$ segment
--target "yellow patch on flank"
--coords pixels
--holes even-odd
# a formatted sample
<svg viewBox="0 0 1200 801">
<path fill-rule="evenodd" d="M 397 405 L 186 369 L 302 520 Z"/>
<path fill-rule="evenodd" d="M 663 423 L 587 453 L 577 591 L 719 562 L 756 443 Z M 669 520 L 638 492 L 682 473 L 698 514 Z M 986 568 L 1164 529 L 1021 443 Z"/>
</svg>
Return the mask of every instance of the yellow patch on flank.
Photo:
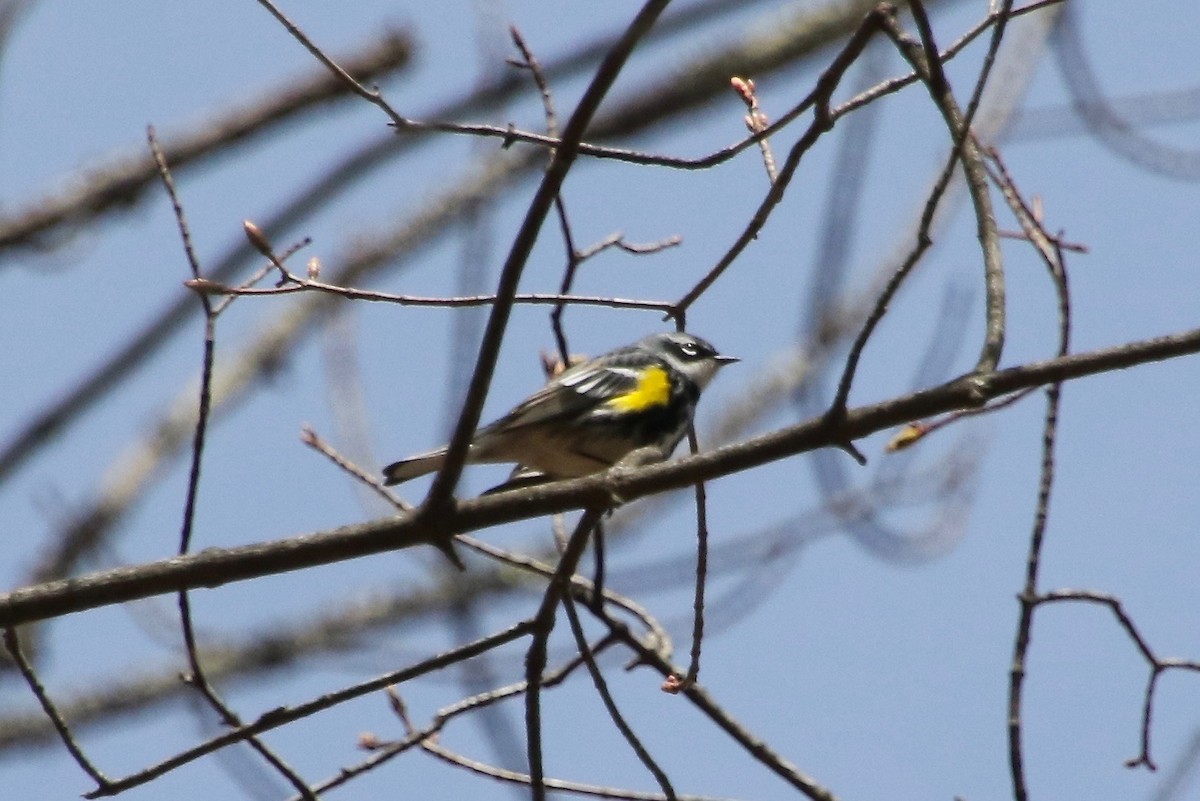
<svg viewBox="0 0 1200 801">
<path fill-rule="evenodd" d="M 623 412 L 636 412 L 659 406 L 666 406 L 670 398 L 670 381 L 667 373 L 662 367 L 650 366 L 643 371 L 635 388 L 627 393 L 614 398 L 606 402 L 609 406 Z"/>
</svg>

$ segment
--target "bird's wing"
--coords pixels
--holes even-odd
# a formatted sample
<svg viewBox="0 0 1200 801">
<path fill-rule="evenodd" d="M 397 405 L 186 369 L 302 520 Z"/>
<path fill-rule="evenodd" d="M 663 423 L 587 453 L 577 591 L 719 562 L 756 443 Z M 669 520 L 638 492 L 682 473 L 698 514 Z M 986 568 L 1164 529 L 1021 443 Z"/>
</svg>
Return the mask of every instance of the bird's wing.
<svg viewBox="0 0 1200 801">
<path fill-rule="evenodd" d="M 626 393 L 637 386 L 639 374 L 636 369 L 615 365 L 599 365 L 585 363 L 567 371 L 517 406 L 506 416 L 489 427 L 514 428 L 574 416 L 594 407 L 603 400 Z"/>
</svg>

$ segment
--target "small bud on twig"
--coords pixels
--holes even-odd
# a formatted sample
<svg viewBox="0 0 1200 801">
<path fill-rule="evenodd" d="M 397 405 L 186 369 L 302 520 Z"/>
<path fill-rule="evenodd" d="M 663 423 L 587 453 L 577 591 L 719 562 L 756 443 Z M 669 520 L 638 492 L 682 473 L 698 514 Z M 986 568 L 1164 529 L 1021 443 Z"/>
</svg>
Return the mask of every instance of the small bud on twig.
<svg viewBox="0 0 1200 801">
<path fill-rule="evenodd" d="M 740 95 L 745 103 L 749 106 L 754 105 L 754 82 L 750 79 L 745 79 L 735 76 L 730 79 L 731 87 Z"/>
<path fill-rule="evenodd" d="M 761 134 L 769 128 L 771 122 L 761 108 L 756 93 L 756 88 L 753 80 L 735 76 L 730 79 L 730 85 L 738 94 L 746 106 L 749 112 L 743 119 L 747 129 L 753 134 Z M 758 142 L 763 155 L 764 163 L 770 181 L 774 183 L 777 178 L 777 170 L 769 142 L 764 138 Z"/>
<path fill-rule="evenodd" d="M 394 686 L 388 686 L 385 691 L 389 704 L 393 711 L 401 721 L 405 729 L 407 734 L 411 734 L 415 731 L 415 727 L 407 712 L 406 705 Z"/>
<path fill-rule="evenodd" d="M 212 295 L 221 295 L 228 294 L 228 287 L 206 278 L 195 278 L 186 280 L 183 282 L 186 287 L 203 294 Z"/>
<path fill-rule="evenodd" d="M 677 675 L 673 674 L 668 676 L 661 686 L 661 690 L 669 694 L 677 694 L 688 688 L 690 684 L 687 680 Z"/>
<path fill-rule="evenodd" d="M 895 452 L 908 447 L 916 443 L 928 433 L 929 427 L 926 423 L 919 422 L 908 424 L 902 429 L 889 441 L 885 447 L 886 452 Z"/>
<path fill-rule="evenodd" d="M 244 231 L 249 242 L 260 254 L 269 259 L 273 259 L 273 249 L 268 239 L 261 229 L 252 221 L 247 219 L 243 223 Z"/>
</svg>

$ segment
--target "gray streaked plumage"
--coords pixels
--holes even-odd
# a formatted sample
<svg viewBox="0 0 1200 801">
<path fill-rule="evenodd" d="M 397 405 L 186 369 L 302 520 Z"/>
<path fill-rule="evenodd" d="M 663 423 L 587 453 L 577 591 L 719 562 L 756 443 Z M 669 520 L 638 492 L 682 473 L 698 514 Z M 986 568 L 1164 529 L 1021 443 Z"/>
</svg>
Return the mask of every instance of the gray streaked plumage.
<svg viewBox="0 0 1200 801">
<path fill-rule="evenodd" d="M 540 476 L 544 479 L 579 477 L 607 469 L 630 452 L 649 445 L 659 446 L 665 458 L 675 449 L 691 422 L 699 395 L 722 366 L 738 359 L 720 355 L 709 343 L 688 333 L 659 333 L 566 370 L 498 420 L 478 430 L 468 450 L 467 463 L 517 463 L 514 476 Z M 396 462 L 384 468 L 385 483 L 391 486 L 440 469 L 447 453 L 444 447 Z"/>
</svg>

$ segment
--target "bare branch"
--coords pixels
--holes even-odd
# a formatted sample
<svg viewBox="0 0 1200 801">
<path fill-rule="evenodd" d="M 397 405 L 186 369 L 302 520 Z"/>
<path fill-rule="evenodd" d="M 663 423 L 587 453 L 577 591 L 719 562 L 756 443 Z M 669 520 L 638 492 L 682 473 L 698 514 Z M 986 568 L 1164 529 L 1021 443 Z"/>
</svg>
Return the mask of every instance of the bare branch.
<svg viewBox="0 0 1200 801">
<path fill-rule="evenodd" d="M 13 247 L 43 247 L 52 244 L 64 226 L 82 224 L 117 209 L 130 208 L 157 179 L 158 174 L 154 159 L 141 155 L 90 168 L 80 177 L 78 186 L 63 194 L 41 198 L 24 209 L 0 218 L 0 252 Z M 166 160 L 177 169 L 192 166 L 212 154 L 234 147 L 244 147 L 303 113 L 314 111 L 330 101 L 346 99 L 347 87 L 323 69 L 266 92 L 261 102 L 233 110 L 201 127 L 189 126 L 191 133 L 168 139 L 163 148 Z M 359 52 L 346 56 L 347 70 L 363 79 L 377 78 L 407 66 L 412 46 L 406 34 L 388 29 Z"/>
<path fill-rule="evenodd" d="M 201 467 L 211 409 L 215 338 L 215 325 L 218 312 L 207 295 L 199 294 L 205 318 L 201 380 L 192 446 L 191 459 L 179 541 L 178 555 L 186 555 L 190 549 L 198 497 Z M 207 678 L 198 654 L 190 602 L 187 589 L 181 589 L 177 597 L 185 648 L 191 672 L 187 679 L 227 726 L 241 726 L 241 720 L 219 696 Z M 186 258 L 194 280 L 201 276 L 201 268 L 193 246 L 190 229 L 166 158 L 151 127 L 148 131 L 148 143 L 160 177 L 169 197 L 180 234 Z M 257 737 L 247 737 L 248 744 L 308 801 L 318 801 L 307 783 L 278 755 Z M 247 223 L 247 233 L 261 242 L 263 249 L 270 250 L 258 229 Z M 110 788 L 101 784 L 100 791 L 106 791 Z"/>
<path fill-rule="evenodd" d="M 87 757 L 71 732 L 66 722 L 49 696 L 33 668 L 23 653 L 16 630 L 10 627 L 4 629 L 3 638 L 6 650 L 34 695 L 46 716 L 51 722 L 64 745 L 75 761 L 96 783 L 99 789 L 106 790 L 111 786 L 111 782 Z"/>
<path fill-rule="evenodd" d="M 1084 590 L 1059 589 L 1035 597 L 1034 603 L 1039 606 L 1053 603 L 1080 602 L 1100 605 L 1108 608 L 1149 666 L 1149 676 L 1143 699 L 1142 720 L 1140 730 L 1140 753 L 1125 762 L 1127 768 L 1144 766 L 1151 770 L 1158 770 L 1151 754 L 1151 728 L 1153 716 L 1153 703 L 1158 680 L 1163 673 L 1169 670 L 1181 670 L 1200 674 L 1200 661 L 1158 657 L 1125 609 L 1120 599 L 1108 594 Z"/>
<path fill-rule="evenodd" d="M 276 541 L 224 549 L 212 548 L 192 555 L 99 572 L 67 580 L 53 581 L 0 594 L 0 627 L 46 619 L 81 610 L 189 588 L 207 587 L 431 543 L 445 530 L 463 533 L 502 523 L 591 506 L 607 506 L 615 496 L 627 501 L 726 475 L 820 447 L 828 447 L 905 423 L 976 403 L 978 384 L 969 376 L 907 396 L 849 410 L 839 426 L 831 426 L 826 419 L 814 419 L 739 443 L 676 461 L 601 474 L 462 501 L 432 521 L 413 514 Z M 1019 390 L 1200 352 L 1200 328 L 1185 332 L 1005 369 L 988 376 L 983 398 L 1003 396 Z"/>
<path fill-rule="evenodd" d="M 105 787 L 87 794 L 87 799 L 113 795 L 143 784 L 196 759 L 232 744 L 350 700 L 443 668 L 500 646 L 528 634 L 532 629 L 532 621 L 525 621 L 474 642 L 454 648 L 406 667 L 322 696 L 292 707 L 279 707 L 268 711 L 252 722 L 243 724 L 221 735 L 120 780 L 112 781 Z"/>
</svg>

